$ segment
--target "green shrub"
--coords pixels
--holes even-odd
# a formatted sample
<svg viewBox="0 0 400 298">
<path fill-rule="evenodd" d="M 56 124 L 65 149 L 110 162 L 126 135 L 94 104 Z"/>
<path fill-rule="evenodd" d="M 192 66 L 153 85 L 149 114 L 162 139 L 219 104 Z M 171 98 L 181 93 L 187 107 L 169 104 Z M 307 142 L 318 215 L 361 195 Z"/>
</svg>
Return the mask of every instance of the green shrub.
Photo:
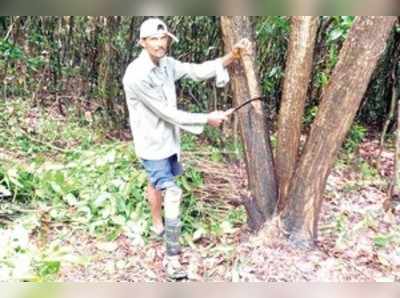
<svg viewBox="0 0 400 298">
<path fill-rule="evenodd" d="M 343 146 L 346 152 L 351 153 L 355 151 L 358 147 L 365 137 L 367 133 L 367 129 L 362 125 L 358 123 L 354 123 L 346 138 L 345 142 Z"/>
</svg>

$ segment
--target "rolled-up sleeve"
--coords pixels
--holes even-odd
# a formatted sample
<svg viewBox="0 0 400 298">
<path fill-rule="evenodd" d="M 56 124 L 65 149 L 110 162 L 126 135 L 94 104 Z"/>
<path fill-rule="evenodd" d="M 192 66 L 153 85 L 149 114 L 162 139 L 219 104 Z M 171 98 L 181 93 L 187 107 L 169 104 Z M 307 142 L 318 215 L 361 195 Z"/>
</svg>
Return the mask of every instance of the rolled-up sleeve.
<svg viewBox="0 0 400 298">
<path fill-rule="evenodd" d="M 217 87 L 222 87 L 226 85 L 229 81 L 229 74 L 227 70 L 223 65 L 222 59 L 220 58 L 201 63 L 201 64 L 188 63 L 184 63 L 171 58 L 174 65 L 175 75 L 175 81 L 187 77 L 192 79 L 198 81 L 209 79 L 215 77 Z"/>
<path fill-rule="evenodd" d="M 203 113 L 191 113 L 180 110 L 168 104 L 168 100 L 161 88 L 154 88 L 149 85 L 149 83 L 144 80 L 132 81 L 129 88 L 134 97 L 160 118 L 167 122 L 177 126 L 187 131 L 195 134 L 199 134 L 203 131 L 204 127 L 208 120 L 207 114 Z"/>
</svg>

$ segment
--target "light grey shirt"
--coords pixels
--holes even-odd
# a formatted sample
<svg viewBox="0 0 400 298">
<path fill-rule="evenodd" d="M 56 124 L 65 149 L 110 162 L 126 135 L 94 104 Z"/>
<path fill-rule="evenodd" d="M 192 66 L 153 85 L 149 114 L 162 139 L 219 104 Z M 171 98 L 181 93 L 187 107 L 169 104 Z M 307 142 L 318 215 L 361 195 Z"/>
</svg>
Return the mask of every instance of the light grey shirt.
<svg viewBox="0 0 400 298">
<path fill-rule="evenodd" d="M 154 160 L 164 159 L 174 154 L 180 155 L 180 129 L 196 134 L 201 134 L 207 121 L 207 113 L 190 113 L 177 109 L 175 82 L 182 78 L 187 77 L 197 81 L 216 77 L 216 87 L 223 87 L 230 79 L 227 71 L 224 67 L 221 58 L 199 64 L 183 63 L 171 57 L 162 57 L 158 67 L 153 63 L 147 51 L 143 50 L 139 56 L 128 67 L 123 78 L 123 84 L 128 107 L 130 124 L 137 156 L 143 159 Z"/>
</svg>

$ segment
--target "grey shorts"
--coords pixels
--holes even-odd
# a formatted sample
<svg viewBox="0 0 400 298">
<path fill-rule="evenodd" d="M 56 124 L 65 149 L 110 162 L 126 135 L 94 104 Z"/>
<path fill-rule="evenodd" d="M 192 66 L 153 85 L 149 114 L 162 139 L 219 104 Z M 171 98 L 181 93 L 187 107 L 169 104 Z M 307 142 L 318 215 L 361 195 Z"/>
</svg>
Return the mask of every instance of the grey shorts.
<svg viewBox="0 0 400 298">
<path fill-rule="evenodd" d="M 143 165 L 148 175 L 150 182 L 155 189 L 160 191 L 172 186 L 176 185 L 176 177 L 182 174 L 183 170 L 182 165 L 178 162 L 176 153 L 175 154 L 167 158 L 159 160 L 151 160 L 141 159 Z"/>
</svg>

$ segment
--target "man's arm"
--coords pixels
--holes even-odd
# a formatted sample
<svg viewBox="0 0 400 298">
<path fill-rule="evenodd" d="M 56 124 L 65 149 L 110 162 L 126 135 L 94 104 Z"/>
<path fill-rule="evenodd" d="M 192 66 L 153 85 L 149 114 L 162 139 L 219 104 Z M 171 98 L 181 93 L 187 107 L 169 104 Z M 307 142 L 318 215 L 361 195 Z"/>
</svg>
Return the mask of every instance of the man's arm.
<svg viewBox="0 0 400 298">
<path fill-rule="evenodd" d="M 165 121 L 192 133 L 198 134 L 202 132 L 205 124 L 209 124 L 213 126 L 217 126 L 221 124 L 223 120 L 228 119 L 224 112 L 220 111 L 216 111 L 209 113 L 191 113 L 179 110 L 175 107 L 170 106 L 166 104 L 167 100 L 160 89 L 150 87 L 146 81 L 142 80 L 143 81 L 134 81 L 126 88 L 130 88 L 130 94 L 134 94 L 135 98 L 144 104 L 149 109 L 159 117 Z"/>
<path fill-rule="evenodd" d="M 249 51 L 251 43 L 248 39 L 243 39 L 236 43 L 233 47 L 230 53 L 220 58 L 199 64 L 193 63 L 183 63 L 177 60 L 173 59 L 175 72 L 175 80 L 178 80 L 184 77 L 188 77 L 196 81 L 205 80 L 217 76 L 218 73 L 222 73 L 222 71 L 227 71 L 223 69 L 230 64 L 235 60 L 239 59 L 241 54 L 245 52 Z"/>
</svg>

